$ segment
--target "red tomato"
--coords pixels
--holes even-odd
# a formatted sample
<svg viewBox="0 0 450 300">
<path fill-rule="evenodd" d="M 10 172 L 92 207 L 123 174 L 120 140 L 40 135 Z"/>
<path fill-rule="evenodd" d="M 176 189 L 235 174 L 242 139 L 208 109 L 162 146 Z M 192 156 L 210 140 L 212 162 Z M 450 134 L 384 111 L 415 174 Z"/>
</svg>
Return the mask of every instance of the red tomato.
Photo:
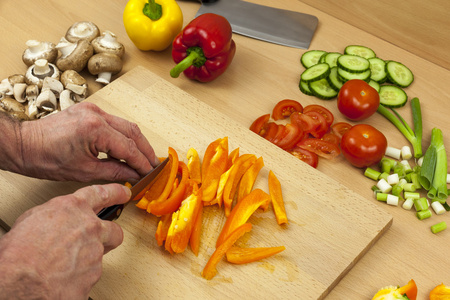
<svg viewBox="0 0 450 300">
<path fill-rule="evenodd" d="M 337 145 L 341 144 L 340 143 L 340 137 L 339 137 L 333 133 L 329 132 L 329 133 L 324 134 L 322 138 L 321 139 L 328 142 L 333 143 Z"/>
<path fill-rule="evenodd" d="M 315 130 L 316 130 L 319 125 L 319 123 L 310 116 L 302 113 L 294 113 L 290 116 L 291 122 L 296 124 L 301 128 L 302 128 L 304 133 L 309 133 Z"/>
<path fill-rule="evenodd" d="M 250 128 L 250 130 L 260 135 L 261 135 L 261 132 L 267 124 L 270 118 L 270 114 L 265 114 L 256 119 L 251 125 Z"/>
<path fill-rule="evenodd" d="M 374 114 L 379 106 L 380 102 L 379 93 L 365 81 L 357 79 L 346 81 L 340 90 L 337 99 L 337 105 L 340 112 L 350 120 L 359 121 L 367 118 Z"/>
<path fill-rule="evenodd" d="M 307 138 L 298 143 L 297 146 L 301 148 L 315 153 L 320 156 L 325 158 L 330 159 L 334 158 L 340 154 L 340 150 L 338 145 L 330 142 L 315 138 Z"/>
<path fill-rule="evenodd" d="M 305 162 L 314 168 L 316 168 L 318 164 L 318 155 L 314 153 L 296 146 L 288 152 L 290 153 L 299 159 Z"/>
<path fill-rule="evenodd" d="M 287 134 L 286 128 L 285 126 L 281 124 L 277 124 L 277 131 L 274 138 L 272 142 L 275 144 L 279 143 Z"/>
<path fill-rule="evenodd" d="M 310 132 L 313 136 L 317 138 L 321 138 L 328 130 L 329 126 L 325 117 L 320 113 L 316 111 L 308 111 L 310 112 L 306 112 L 302 115 L 306 115 L 311 117 L 317 124 L 314 130 L 310 131 Z"/>
<path fill-rule="evenodd" d="M 324 116 L 329 127 L 334 121 L 334 117 L 332 113 L 326 108 L 320 105 L 313 104 L 305 107 L 303 110 L 304 113 L 311 111 L 315 111 L 319 113 Z"/>
<path fill-rule="evenodd" d="M 295 124 L 286 124 L 285 127 L 285 134 L 283 138 L 277 143 L 275 143 L 276 145 L 285 150 L 288 150 L 292 148 L 302 139 L 303 135 L 303 133 L 302 129 Z"/>
<path fill-rule="evenodd" d="M 278 131 L 278 126 L 276 123 L 272 122 L 268 122 L 264 129 L 261 131 L 260 135 L 270 142 L 273 142 Z"/>
<path fill-rule="evenodd" d="M 288 117 L 294 112 L 298 112 L 302 113 L 303 111 L 303 106 L 297 101 L 289 99 L 284 99 L 277 103 L 274 108 L 272 113 L 272 117 L 275 121 L 277 120 L 284 119 Z"/>
<path fill-rule="evenodd" d="M 372 126 L 365 124 L 357 124 L 347 131 L 343 136 L 341 140 L 341 149 L 344 156 L 353 166 L 360 168 L 367 167 L 379 162 L 384 155 L 387 147 L 387 140 L 383 133 L 382 133 Z"/>
<path fill-rule="evenodd" d="M 341 139 L 344 134 L 352 127 L 352 125 L 346 122 L 338 122 L 334 124 L 331 127 L 332 132 Z"/>
</svg>

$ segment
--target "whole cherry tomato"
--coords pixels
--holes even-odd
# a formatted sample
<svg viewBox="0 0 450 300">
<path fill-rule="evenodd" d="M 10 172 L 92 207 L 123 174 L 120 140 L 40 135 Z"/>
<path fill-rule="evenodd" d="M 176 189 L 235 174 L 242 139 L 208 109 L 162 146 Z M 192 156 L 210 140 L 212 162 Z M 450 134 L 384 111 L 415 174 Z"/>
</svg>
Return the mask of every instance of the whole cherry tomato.
<svg viewBox="0 0 450 300">
<path fill-rule="evenodd" d="M 337 99 L 337 105 L 340 112 L 350 120 L 357 121 L 368 118 L 376 112 L 379 106 L 380 100 L 378 92 L 365 81 L 357 79 L 346 81 L 340 90 Z"/>
<path fill-rule="evenodd" d="M 342 136 L 341 143 L 341 150 L 345 158 L 355 167 L 362 168 L 370 166 L 380 161 L 384 155 L 387 147 L 387 140 L 383 133 L 382 133 L 371 125 L 363 124 L 357 124 L 352 127 Z"/>
</svg>

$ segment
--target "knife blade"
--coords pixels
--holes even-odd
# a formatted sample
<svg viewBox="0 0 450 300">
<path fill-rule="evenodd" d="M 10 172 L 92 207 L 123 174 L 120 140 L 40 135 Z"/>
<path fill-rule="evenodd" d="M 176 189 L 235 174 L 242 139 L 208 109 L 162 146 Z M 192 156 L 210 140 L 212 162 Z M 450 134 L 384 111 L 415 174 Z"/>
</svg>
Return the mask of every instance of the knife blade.
<svg viewBox="0 0 450 300">
<path fill-rule="evenodd" d="M 318 24 L 318 18 L 313 15 L 270 7 L 239 0 L 203 0 L 200 8 L 195 17 L 205 13 L 213 13 L 224 16 L 230 22 L 233 32 L 253 38 L 273 43 L 296 48 L 308 49 Z"/>
<path fill-rule="evenodd" d="M 143 190 L 153 181 L 155 180 L 167 164 L 170 158 L 167 158 L 142 178 L 134 185 L 130 188 L 132 195 L 127 203 L 123 204 L 119 204 L 104 208 L 96 215 L 103 220 L 108 220 L 112 221 L 118 218 L 122 212 L 125 206 Z"/>
</svg>

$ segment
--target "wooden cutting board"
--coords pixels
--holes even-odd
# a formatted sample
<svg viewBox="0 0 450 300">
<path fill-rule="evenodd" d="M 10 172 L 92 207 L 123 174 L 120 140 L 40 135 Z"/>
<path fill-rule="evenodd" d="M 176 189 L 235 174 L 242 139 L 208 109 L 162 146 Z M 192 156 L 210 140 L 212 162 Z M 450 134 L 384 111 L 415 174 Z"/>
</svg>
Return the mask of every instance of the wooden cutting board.
<svg viewBox="0 0 450 300">
<path fill-rule="evenodd" d="M 271 210 L 266 212 L 258 211 L 250 219 L 254 229 L 238 241 L 238 245 L 250 247 L 285 246 L 285 251 L 271 258 L 245 265 L 233 265 L 223 260 L 218 266 L 218 275 L 209 281 L 201 278 L 201 271 L 215 248 L 216 239 L 225 220 L 222 211 L 215 207 L 205 207 L 200 253 L 197 257 L 188 249 L 182 254 L 171 255 L 156 243 L 154 236 L 157 222 L 157 218 L 129 204 L 116 222 L 123 227 L 125 237 L 122 245 L 105 256 L 103 276 L 91 292 L 92 299 L 219 299 L 235 297 L 246 299 L 322 299 L 382 235 L 391 225 L 393 218 L 374 204 L 256 135 L 234 121 L 144 68 L 136 67 L 87 99 L 106 111 L 137 123 L 160 157 L 167 155 L 168 147 L 173 147 L 184 162 L 188 148 L 195 147 L 201 156 L 209 143 L 218 138 L 229 136 L 229 149 L 240 148 L 240 153 L 250 153 L 263 157 L 265 164 L 254 187 L 268 191 L 267 179 L 269 170 L 273 171 L 281 182 L 289 222 L 287 226 L 278 226 Z M 1 203 L 1 219 L 9 225 L 26 209 L 40 203 L 58 194 L 70 193 L 81 185 L 74 183 L 62 183 L 37 180 L 2 172 L 4 183 L 0 189 L 11 198 L 8 203 Z M 27 197 L 31 191 L 38 199 Z"/>
</svg>

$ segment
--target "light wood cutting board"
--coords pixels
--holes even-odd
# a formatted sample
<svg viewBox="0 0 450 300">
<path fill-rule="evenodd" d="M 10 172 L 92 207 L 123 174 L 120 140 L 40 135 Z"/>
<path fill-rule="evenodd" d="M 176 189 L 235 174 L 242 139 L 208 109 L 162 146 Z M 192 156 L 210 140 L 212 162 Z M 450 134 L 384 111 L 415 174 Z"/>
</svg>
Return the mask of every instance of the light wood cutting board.
<svg viewBox="0 0 450 300">
<path fill-rule="evenodd" d="M 172 255 L 157 245 L 154 237 L 157 218 L 129 204 L 116 222 L 122 226 L 125 236 L 123 244 L 105 256 L 103 276 L 91 293 L 92 299 L 218 299 L 229 298 L 256 299 L 322 299 L 382 235 L 391 225 L 393 218 L 374 204 L 256 135 L 237 123 L 143 67 L 136 67 L 87 99 L 106 111 L 137 123 L 160 157 L 167 155 L 168 147 L 173 147 L 184 161 L 187 150 L 192 146 L 202 155 L 208 144 L 218 138 L 229 136 L 229 149 L 240 148 L 240 153 L 251 153 L 264 158 L 265 164 L 254 187 L 268 191 L 267 178 L 269 170 L 273 171 L 281 181 L 289 222 L 287 226 L 278 226 L 271 210 L 266 212 L 258 211 L 250 219 L 254 229 L 238 241 L 238 245 L 252 247 L 275 246 L 284 245 L 287 250 L 273 257 L 246 265 L 232 265 L 223 260 L 218 266 L 218 275 L 208 282 L 199 275 L 213 251 L 217 236 L 225 220 L 223 212 L 213 206 L 205 208 L 200 252 L 197 257 L 188 249 L 182 254 Z M 2 203 L 0 218 L 9 225 L 27 208 L 40 203 L 57 194 L 71 193 L 81 184 L 51 182 L 32 179 L 1 172 L 5 184 L 0 189 L 13 198 L 9 204 Z M 27 197 L 32 190 L 35 197 Z M 209 89 L 207 83 L 202 88 Z"/>
</svg>

